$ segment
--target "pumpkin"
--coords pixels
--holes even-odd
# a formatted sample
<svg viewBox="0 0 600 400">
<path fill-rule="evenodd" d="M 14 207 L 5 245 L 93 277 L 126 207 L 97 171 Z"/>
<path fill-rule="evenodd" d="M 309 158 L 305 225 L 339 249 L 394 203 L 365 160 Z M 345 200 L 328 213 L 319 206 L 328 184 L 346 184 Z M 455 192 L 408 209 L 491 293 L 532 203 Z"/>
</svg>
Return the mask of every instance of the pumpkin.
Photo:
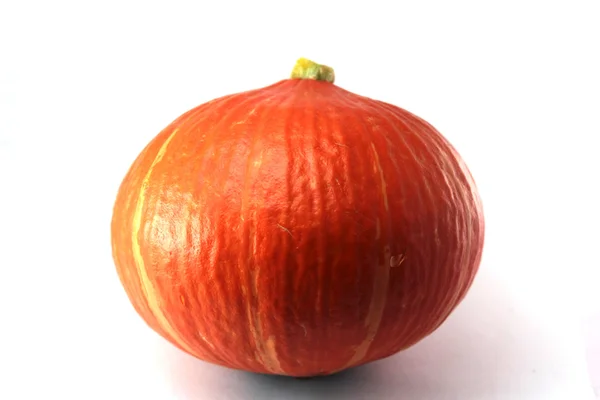
<svg viewBox="0 0 600 400">
<path fill-rule="evenodd" d="M 464 298 L 478 270 L 484 241 L 484 223 L 481 201 L 469 170 L 449 142 L 426 121 L 396 106 L 351 93 L 335 85 L 333 69 L 301 58 L 289 78 L 260 89 L 220 97 L 190 110 L 173 121 L 146 146 L 130 168 L 119 189 L 114 207 L 111 229 L 113 256 L 119 278 L 135 310 L 152 329 L 183 351 L 205 361 L 230 368 L 262 373 L 304 377 L 326 375 L 387 357 L 417 343 L 438 328 Z"/>
</svg>

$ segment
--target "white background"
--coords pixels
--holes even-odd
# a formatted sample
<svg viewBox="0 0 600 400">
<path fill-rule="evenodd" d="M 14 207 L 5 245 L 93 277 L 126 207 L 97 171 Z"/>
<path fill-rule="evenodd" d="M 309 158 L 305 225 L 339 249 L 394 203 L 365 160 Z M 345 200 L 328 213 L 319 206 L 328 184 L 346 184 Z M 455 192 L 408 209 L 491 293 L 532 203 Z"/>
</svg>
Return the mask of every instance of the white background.
<svg viewBox="0 0 600 400">
<path fill-rule="evenodd" d="M 600 305 L 598 244 L 600 167 L 598 159 L 600 127 L 600 5 L 597 1 L 411 2 L 372 1 L 356 3 L 328 1 L 229 2 L 15 1 L 0 2 L 0 327 L 0 399 L 351 399 L 463 399 L 587 400 L 593 398 L 593 384 L 600 393 Z M 302 381 L 251 375 L 208 365 L 179 352 L 146 327 L 129 304 L 112 265 L 109 231 L 112 203 L 124 173 L 144 145 L 168 123 L 183 112 L 214 97 L 267 85 L 287 76 L 300 55 L 335 67 L 338 85 L 355 92 L 399 105 L 429 120 L 458 148 L 473 172 L 483 197 L 487 221 L 487 241 L 481 271 L 468 297 L 440 330 L 407 352 L 333 378 Z"/>
</svg>

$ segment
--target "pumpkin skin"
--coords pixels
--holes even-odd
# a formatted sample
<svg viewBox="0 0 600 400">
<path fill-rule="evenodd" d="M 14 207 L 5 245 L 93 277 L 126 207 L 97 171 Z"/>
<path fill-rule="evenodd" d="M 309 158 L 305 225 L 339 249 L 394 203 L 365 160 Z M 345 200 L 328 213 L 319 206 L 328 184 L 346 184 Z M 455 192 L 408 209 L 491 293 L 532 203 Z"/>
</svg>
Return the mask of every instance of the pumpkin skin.
<svg viewBox="0 0 600 400">
<path fill-rule="evenodd" d="M 254 372 L 304 377 L 329 374 L 390 356 L 420 341 L 439 326 L 466 295 L 480 264 L 484 239 L 484 223 L 481 202 L 469 170 L 451 145 L 429 123 L 401 108 L 352 93 L 333 84 L 333 71 L 314 63 L 309 66 L 332 74 L 328 79 L 312 74 L 286 79 L 269 86 L 212 100 L 183 114 L 163 130 L 141 152 L 122 181 L 114 207 L 111 227 L 113 256 L 120 279 L 133 306 L 150 327 L 181 350 L 210 363 Z"/>
</svg>

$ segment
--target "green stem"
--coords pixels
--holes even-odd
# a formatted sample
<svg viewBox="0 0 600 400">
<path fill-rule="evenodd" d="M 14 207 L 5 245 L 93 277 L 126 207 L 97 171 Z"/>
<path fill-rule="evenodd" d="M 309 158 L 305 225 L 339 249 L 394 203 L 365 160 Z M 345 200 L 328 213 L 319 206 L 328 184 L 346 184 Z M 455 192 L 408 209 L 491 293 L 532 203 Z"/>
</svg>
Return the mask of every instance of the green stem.
<svg viewBox="0 0 600 400">
<path fill-rule="evenodd" d="M 333 83 L 335 78 L 334 71 L 331 67 L 324 65 L 319 64 L 305 58 L 300 58 L 297 62 L 292 71 L 291 76 L 292 79 L 309 79 L 330 82 L 328 83 Z"/>
</svg>

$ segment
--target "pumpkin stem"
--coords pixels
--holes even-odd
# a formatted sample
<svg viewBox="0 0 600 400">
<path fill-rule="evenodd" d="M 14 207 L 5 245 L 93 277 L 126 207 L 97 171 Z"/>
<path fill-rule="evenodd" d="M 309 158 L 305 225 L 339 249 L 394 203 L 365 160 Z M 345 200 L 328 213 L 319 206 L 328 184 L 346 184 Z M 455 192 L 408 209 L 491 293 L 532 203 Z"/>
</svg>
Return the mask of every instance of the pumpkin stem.
<svg viewBox="0 0 600 400">
<path fill-rule="evenodd" d="M 324 65 L 319 64 L 313 61 L 309 60 L 305 58 L 301 58 L 297 60 L 297 61 L 292 71 L 291 76 L 292 79 L 309 79 L 330 82 L 328 83 L 333 83 L 335 78 L 334 71 L 331 67 Z"/>
</svg>

